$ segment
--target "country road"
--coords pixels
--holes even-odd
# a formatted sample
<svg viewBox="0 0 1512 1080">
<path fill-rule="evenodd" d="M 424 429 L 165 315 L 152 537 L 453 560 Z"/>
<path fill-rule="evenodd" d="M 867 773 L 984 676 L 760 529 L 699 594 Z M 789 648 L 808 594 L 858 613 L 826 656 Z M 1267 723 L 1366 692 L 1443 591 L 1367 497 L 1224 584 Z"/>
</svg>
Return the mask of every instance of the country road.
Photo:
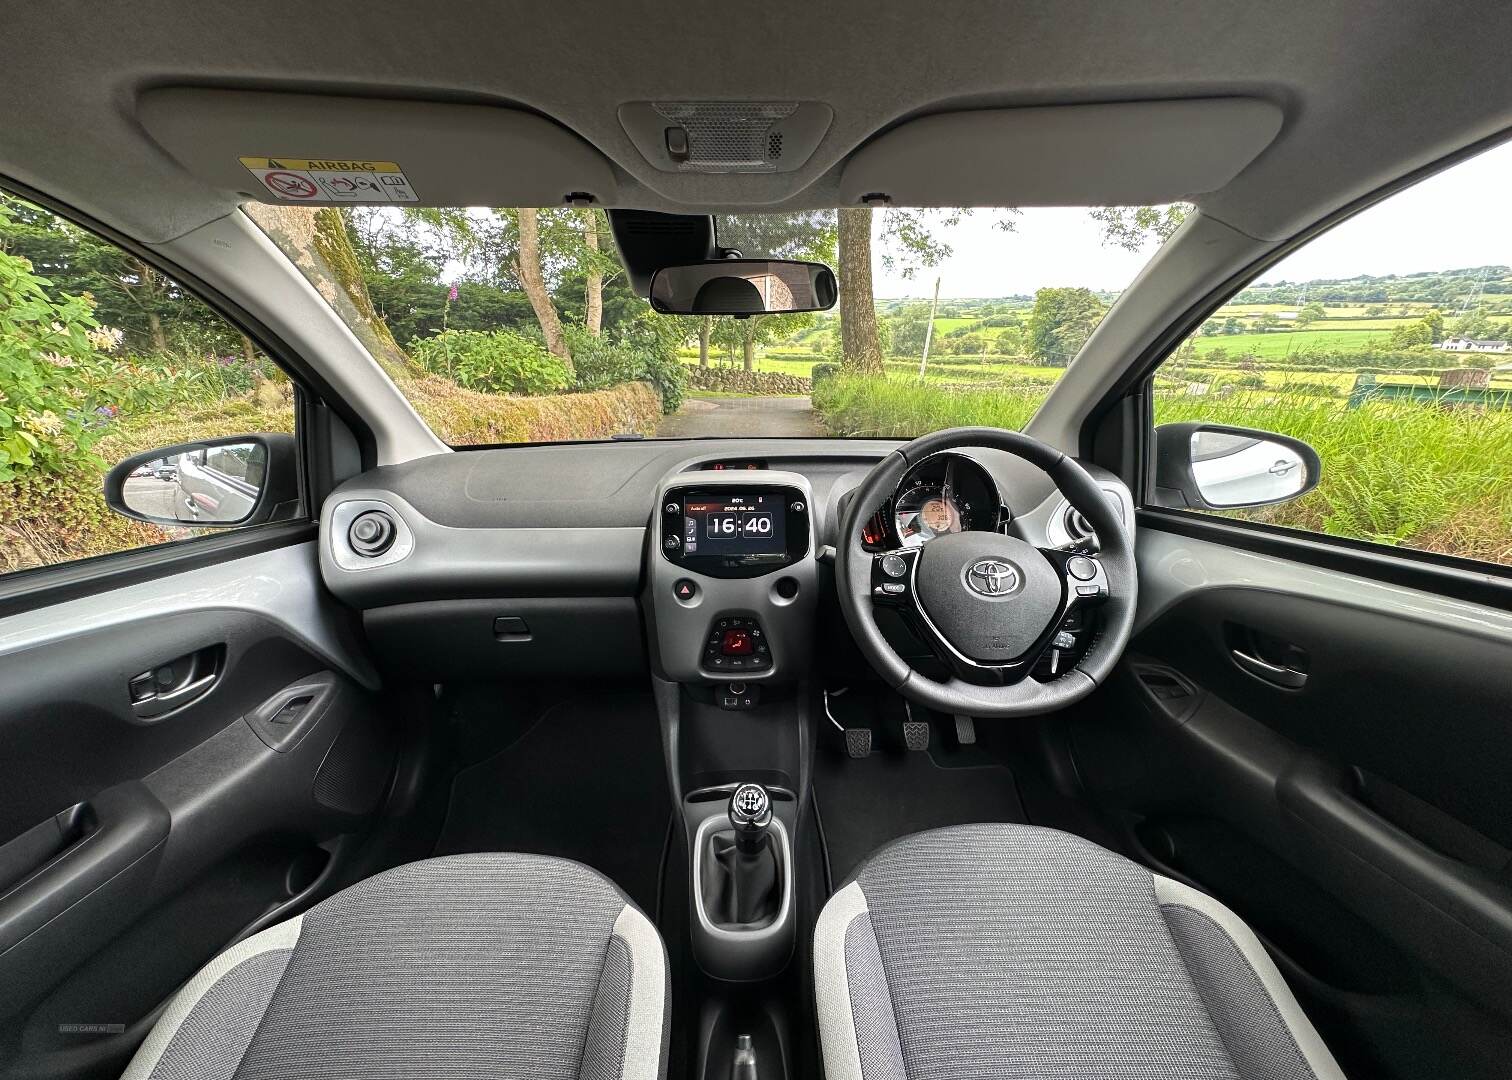
<svg viewBox="0 0 1512 1080">
<path fill-rule="evenodd" d="M 730 437 L 754 436 L 765 437 L 818 437 L 828 434 L 812 410 L 809 397 L 774 396 L 770 397 L 709 397 L 689 396 L 678 411 L 663 418 L 655 433 L 657 438 L 691 438 L 705 436 Z"/>
</svg>

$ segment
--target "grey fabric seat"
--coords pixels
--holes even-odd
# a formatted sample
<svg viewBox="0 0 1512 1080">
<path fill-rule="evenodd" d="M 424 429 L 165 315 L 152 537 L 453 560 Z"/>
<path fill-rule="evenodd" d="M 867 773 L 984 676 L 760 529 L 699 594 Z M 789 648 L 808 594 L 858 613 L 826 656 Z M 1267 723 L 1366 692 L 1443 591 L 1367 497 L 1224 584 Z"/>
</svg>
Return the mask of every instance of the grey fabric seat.
<svg viewBox="0 0 1512 1080">
<path fill-rule="evenodd" d="M 127 1080 L 312 1080 L 509 1077 L 513 1080 L 652 1080 L 665 1074 L 669 993 L 666 954 L 654 925 L 601 875 L 574 862 L 538 856 L 485 853 L 411 863 L 360 882 L 304 913 L 244 940 L 212 961 L 175 996 L 127 1070 Z"/>
<path fill-rule="evenodd" d="M 920 833 L 884 847 L 826 904 L 817 925 L 814 950 L 818 1012 L 827 1080 L 959 1080 L 988 1077 L 1057 1080 L 1341 1080 L 1342 1074 L 1256 937 L 1233 913 L 1212 898 L 1070 834 L 1023 825 L 971 825 Z"/>
</svg>

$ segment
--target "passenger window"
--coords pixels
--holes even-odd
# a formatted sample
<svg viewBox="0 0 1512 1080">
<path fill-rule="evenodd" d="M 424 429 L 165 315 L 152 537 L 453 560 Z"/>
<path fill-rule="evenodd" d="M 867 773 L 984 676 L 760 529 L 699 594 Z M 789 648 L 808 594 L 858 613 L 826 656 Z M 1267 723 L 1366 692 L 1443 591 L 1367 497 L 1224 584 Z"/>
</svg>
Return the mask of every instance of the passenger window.
<svg viewBox="0 0 1512 1080">
<path fill-rule="evenodd" d="M 294 388 L 287 377 L 243 334 L 183 288 L 124 250 L 26 201 L 0 192 L 0 574 L 186 539 L 208 532 L 194 524 L 197 506 L 210 506 L 222 488 L 244 493 L 261 487 L 266 458 L 259 444 L 222 445 L 136 469 L 126 483 L 127 499 L 152 498 L 185 523 L 156 525 L 121 516 L 106 505 L 103 480 L 111 465 L 145 451 L 219 436 L 295 432 Z M 206 465 L 213 485 L 190 492 L 185 462 Z"/>
<path fill-rule="evenodd" d="M 1512 265 L 1512 216 L 1506 212 L 1506 178 L 1512 167 L 1512 144 L 1504 144 L 1397 193 L 1305 245 L 1259 276 L 1210 317 L 1156 372 L 1153 390 L 1156 425 L 1197 422 L 1289 435 L 1311 446 L 1321 460 L 1321 483 L 1300 498 L 1249 509 L 1208 511 L 1333 536 L 1512 565 Z"/>
</svg>

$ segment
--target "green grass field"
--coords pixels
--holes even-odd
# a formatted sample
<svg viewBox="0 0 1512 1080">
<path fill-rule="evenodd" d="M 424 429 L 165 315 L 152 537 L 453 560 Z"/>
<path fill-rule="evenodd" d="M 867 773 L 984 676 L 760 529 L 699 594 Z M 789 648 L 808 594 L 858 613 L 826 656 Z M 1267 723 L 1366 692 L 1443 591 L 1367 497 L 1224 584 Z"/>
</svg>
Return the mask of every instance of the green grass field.
<svg viewBox="0 0 1512 1080">
<path fill-rule="evenodd" d="M 935 334 L 942 335 L 961 328 L 975 328 L 984 320 L 979 317 L 938 317 L 934 320 Z"/>
<path fill-rule="evenodd" d="M 1231 355 L 1250 354 L 1264 358 L 1280 358 L 1305 347 L 1344 351 L 1361 348 L 1373 342 L 1385 345 L 1390 335 L 1382 331 L 1333 329 L 1323 330 L 1310 329 L 1303 331 L 1236 334 L 1232 335 L 1198 336 L 1192 343 L 1200 356 L 1221 348 Z"/>
</svg>

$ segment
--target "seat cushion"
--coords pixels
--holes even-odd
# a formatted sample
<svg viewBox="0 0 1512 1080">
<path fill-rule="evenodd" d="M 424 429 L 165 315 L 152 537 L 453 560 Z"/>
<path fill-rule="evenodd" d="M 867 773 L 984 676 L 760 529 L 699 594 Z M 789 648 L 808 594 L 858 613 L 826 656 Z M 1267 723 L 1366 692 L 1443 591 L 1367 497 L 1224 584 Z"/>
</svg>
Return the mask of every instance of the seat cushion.
<svg viewBox="0 0 1512 1080">
<path fill-rule="evenodd" d="M 292 919 L 269 928 L 220 955 L 179 992 L 130 1065 L 127 1080 L 311 1080 L 508 1077 L 535 1080 L 651 1080 L 664 1074 L 668 980 L 665 952 L 654 926 L 602 876 L 574 862 L 540 856 L 488 854 L 455 856 L 409 864 L 365 880 Z"/>
<path fill-rule="evenodd" d="M 883 848 L 825 905 L 815 938 L 816 992 L 828 1080 L 999 1078 L 1142 1080 L 1330 1080 L 1343 1077 L 1257 939 L 1230 911 L 1206 896 L 1073 835 L 1026 825 L 971 825 L 917 834 Z"/>
</svg>

